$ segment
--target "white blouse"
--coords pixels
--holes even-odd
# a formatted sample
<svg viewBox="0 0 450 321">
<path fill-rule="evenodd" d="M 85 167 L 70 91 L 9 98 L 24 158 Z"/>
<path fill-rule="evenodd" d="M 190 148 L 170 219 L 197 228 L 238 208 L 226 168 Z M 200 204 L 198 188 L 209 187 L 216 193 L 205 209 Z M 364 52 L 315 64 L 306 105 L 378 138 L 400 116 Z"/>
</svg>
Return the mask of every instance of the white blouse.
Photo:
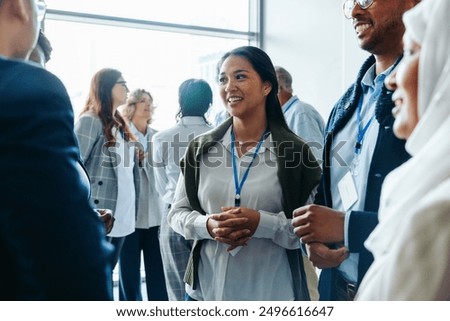
<svg viewBox="0 0 450 321">
<path fill-rule="evenodd" d="M 116 139 L 116 146 L 110 148 L 113 148 L 115 153 L 121 158 L 116 169 L 117 176 L 118 192 L 116 209 L 114 215 L 115 221 L 112 231 L 107 235 L 113 237 L 122 237 L 133 233 L 135 229 L 135 211 L 136 213 L 135 203 L 136 197 L 133 172 L 134 164 L 134 149 L 125 150 L 126 143 L 120 133 L 114 127 L 113 132 Z"/>
<path fill-rule="evenodd" d="M 199 269 L 199 286 L 194 290 L 187 285 L 187 293 L 196 300 L 294 300 L 294 294 L 290 268 L 285 249 L 300 249 L 300 242 L 294 233 L 290 220 L 285 217 L 282 206 L 282 192 L 277 173 L 277 165 L 271 135 L 264 142 L 261 147 L 241 191 L 241 206 L 258 210 L 260 214 L 260 221 L 255 233 L 246 246 L 240 247 L 231 252 L 227 252 L 228 245 L 213 240 L 206 229 L 207 217 L 191 209 L 185 192 L 184 177 L 180 175 L 173 205 L 168 217 L 169 223 L 175 231 L 192 240 L 203 239 Z M 234 206 L 235 188 L 233 176 L 230 128 L 221 141 L 204 156 L 201 162 L 198 194 L 201 207 L 209 214 L 221 212 L 220 206 Z M 252 158 L 255 147 L 240 158 L 235 153 L 240 179 Z"/>
</svg>

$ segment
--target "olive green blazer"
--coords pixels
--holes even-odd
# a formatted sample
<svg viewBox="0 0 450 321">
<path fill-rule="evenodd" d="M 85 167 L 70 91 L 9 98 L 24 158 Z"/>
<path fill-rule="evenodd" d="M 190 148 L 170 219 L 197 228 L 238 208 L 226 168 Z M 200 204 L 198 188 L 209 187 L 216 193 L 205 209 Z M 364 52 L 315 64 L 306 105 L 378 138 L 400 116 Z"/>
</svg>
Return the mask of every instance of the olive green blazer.
<svg viewBox="0 0 450 321">
<path fill-rule="evenodd" d="M 289 130 L 280 126 L 276 126 L 268 119 L 268 124 L 277 155 L 278 175 L 283 195 L 283 209 L 287 218 L 292 218 L 292 211 L 305 204 L 314 188 L 318 185 L 322 171 L 307 144 Z M 201 155 L 207 153 L 210 148 L 220 141 L 232 123 L 231 117 L 215 129 L 197 137 L 191 141 L 185 155 L 180 164 L 185 180 L 186 193 L 190 204 L 193 209 L 205 215 L 206 214 L 200 205 L 198 197 L 198 182 Z M 300 251 L 286 249 L 294 285 L 295 300 L 310 300 L 302 258 Z M 193 246 L 184 279 L 191 287 L 195 289 L 202 240 L 196 240 Z"/>
</svg>

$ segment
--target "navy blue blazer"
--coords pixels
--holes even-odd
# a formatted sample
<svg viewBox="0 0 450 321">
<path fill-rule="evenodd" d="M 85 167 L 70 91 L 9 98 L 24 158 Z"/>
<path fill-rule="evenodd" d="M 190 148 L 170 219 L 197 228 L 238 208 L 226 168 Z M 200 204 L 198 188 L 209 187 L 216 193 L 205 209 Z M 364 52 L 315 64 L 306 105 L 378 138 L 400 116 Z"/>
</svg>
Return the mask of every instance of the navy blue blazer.
<svg viewBox="0 0 450 321">
<path fill-rule="evenodd" d="M 89 204 L 89 181 L 79 162 L 79 151 L 73 129 L 73 111 L 67 92 L 60 80 L 47 71 L 30 63 L 0 58 L 0 252 L 3 260 L 0 266 L 0 300 L 111 300 L 111 247 L 106 241 L 104 228 L 96 213 Z"/>
<path fill-rule="evenodd" d="M 391 99 L 392 93 L 384 87 L 376 105 L 376 119 L 380 125 L 378 136 L 368 175 L 364 211 L 352 211 L 349 223 L 349 250 L 353 253 L 359 253 L 358 278 L 358 286 L 373 260 L 373 256 L 364 246 L 364 242 L 378 223 L 378 209 L 382 183 L 388 173 L 409 159 L 410 155 L 405 150 L 405 141 L 395 137 L 393 130 L 394 119 L 391 112 L 394 105 Z M 327 123 L 324 151 L 323 175 L 315 201 L 316 204 L 324 205 L 333 208 L 330 185 L 330 172 L 331 160 L 330 155 L 333 138 L 338 132 L 342 130 L 351 118 L 357 107 L 362 92 L 361 81 L 366 72 L 375 63 L 375 59 L 372 55 L 364 63 L 360 70 L 355 83 L 347 90 L 334 107 Z M 325 269 L 321 272 L 319 283 L 320 300 L 335 300 L 334 281 L 337 269 Z"/>
</svg>

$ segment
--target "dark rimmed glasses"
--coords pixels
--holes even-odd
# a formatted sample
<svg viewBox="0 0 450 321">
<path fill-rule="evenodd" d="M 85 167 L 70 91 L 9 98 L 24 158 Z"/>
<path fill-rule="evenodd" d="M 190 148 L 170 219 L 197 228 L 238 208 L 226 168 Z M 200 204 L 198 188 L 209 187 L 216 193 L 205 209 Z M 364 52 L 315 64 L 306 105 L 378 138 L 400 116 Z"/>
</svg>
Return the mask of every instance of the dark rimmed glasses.
<svg viewBox="0 0 450 321">
<path fill-rule="evenodd" d="M 35 0 L 37 12 L 37 18 L 39 22 L 42 22 L 45 16 L 46 12 L 46 7 L 47 7 L 46 3 L 39 0 Z"/>
<path fill-rule="evenodd" d="M 347 19 L 351 19 L 352 17 L 352 11 L 356 4 L 362 9 L 365 10 L 371 6 L 373 4 L 374 0 L 348 0 L 344 2 L 343 7 L 344 15 Z"/>
<path fill-rule="evenodd" d="M 120 84 L 121 85 L 127 90 L 128 90 L 127 82 L 122 80 L 123 81 L 117 81 L 116 84 Z"/>
</svg>

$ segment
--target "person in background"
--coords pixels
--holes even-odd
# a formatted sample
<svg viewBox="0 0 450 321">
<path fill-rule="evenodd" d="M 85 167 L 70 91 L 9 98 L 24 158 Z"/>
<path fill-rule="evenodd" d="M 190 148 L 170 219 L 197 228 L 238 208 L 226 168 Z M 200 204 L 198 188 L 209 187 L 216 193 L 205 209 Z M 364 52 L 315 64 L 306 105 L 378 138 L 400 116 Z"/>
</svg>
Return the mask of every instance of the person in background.
<svg viewBox="0 0 450 321">
<path fill-rule="evenodd" d="M 447 16 L 450 11 L 450 2 L 446 0 L 426 0 L 404 15 L 406 30 L 404 41 L 405 56 L 397 68 L 386 80 L 387 89 L 394 91 L 392 98 L 396 106 L 393 111 L 395 117 L 394 132 L 399 138 L 407 139 L 406 148 L 413 158 L 389 174 L 383 185 L 379 216 L 380 222 L 364 244 L 373 253 L 375 260 L 364 277 L 357 295 L 357 300 L 413 300 L 417 301 L 438 300 L 450 300 L 450 164 L 447 160 L 450 150 L 450 21 Z"/>
<path fill-rule="evenodd" d="M 30 54 L 29 59 L 30 60 L 35 62 L 41 65 L 41 66 L 45 68 L 46 64 L 50 59 L 53 48 L 51 46 L 50 42 L 41 29 L 39 32 L 39 35 L 37 43 Z"/>
<path fill-rule="evenodd" d="M 226 109 L 222 109 L 215 115 L 214 119 L 214 123 L 215 127 L 219 126 L 221 124 L 227 119 L 231 116 L 230 115 L 227 111 Z"/>
<path fill-rule="evenodd" d="M 192 246 L 192 241 L 188 241 L 182 236 L 172 230 L 167 221 L 167 214 L 173 201 L 176 186 L 180 173 L 179 161 L 185 152 L 189 141 L 195 137 L 212 129 L 205 117 L 212 103 L 213 94 L 211 88 L 207 82 L 201 79 L 187 79 L 180 85 L 178 94 L 179 108 L 177 115 L 177 124 L 173 127 L 156 133 L 152 138 L 153 154 L 153 163 L 158 191 L 165 205 L 165 209 L 160 230 L 160 243 L 169 300 L 174 301 L 184 300 L 185 290 L 183 279 Z"/>
<path fill-rule="evenodd" d="M 79 151 L 73 129 L 74 120 L 72 106 L 65 87 L 58 78 L 44 69 L 26 61 L 38 38 L 39 24 L 45 13 L 45 6 L 41 1 L 27 0 L 0 0 L 0 149 L 2 153 L 0 160 L 0 249 L 2 256 L 0 267 L 0 301 L 49 300 L 111 300 L 111 245 L 106 242 L 104 227 L 89 202 L 89 181 L 79 162 Z"/>
<path fill-rule="evenodd" d="M 324 139 L 324 122 L 322 117 L 313 106 L 302 101 L 295 95 L 293 95 L 292 80 L 291 74 L 284 68 L 279 66 L 275 66 L 279 86 L 278 97 L 288 126 L 295 134 L 308 143 L 316 158 L 321 164 Z"/>
<path fill-rule="evenodd" d="M 418 0 L 393 0 L 389 1 L 373 0 L 346 0 L 343 7 L 345 17 L 351 19 L 361 48 L 372 54 L 362 65 L 355 83 L 344 93 L 331 112 L 326 129 L 323 163 L 323 174 L 314 205 L 301 207 L 294 211 L 293 225 L 296 233 L 303 243 L 307 244 L 310 258 L 316 266 L 322 269 L 319 282 L 320 300 L 353 300 L 360 282 L 373 260 L 371 253 L 364 246 L 364 242 L 378 223 L 378 210 L 381 186 L 387 174 L 410 158 L 404 147 L 405 141 L 395 137 L 392 128 L 394 119 L 391 113 L 393 106 L 390 92 L 384 87 L 384 80 L 392 71 L 401 59 L 403 50 L 402 39 L 405 30 L 402 20 L 403 13 L 412 8 Z"/>
<path fill-rule="evenodd" d="M 308 260 L 304 261 L 299 251 L 300 243 L 291 226 L 292 211 L 312 199 L 322 171 L 308 146 L 287 127 L 277 96 L 278 86 L 275 70 L 269 56 L 259 48 L 246 46 L 237 48 L 225 54 L 218 63 L 218 77 L 221 98 L 231 117 L 217 128 L 192 140 L 182 161 L 183 174 L 179 179 L 172 207 L 168 216 L 169 223 L 175 231 L 194 243 L 185 277 L 188 300 L 310 300 L 309 286 L 316 292 L 317 276 L 313 273 L 314 280 L 307 278 L 305 269 L 314 269 Z"/>
<path fill-rule="evenodd" d="M 113 228 L 108 235 L 108 240 L 114 245 L 115 249 L 113 260 L 113 268 L 119 259 L 122 246 L 126 236 L 134 232 L 135 228 L 135 218 L 139 193 L 139 174 L 137 164 L 136 139 L 129 127 L 116 108 L 126 103 L 128 91 L 125 80 L 117 69 L 104 68 L 95 73 L 91 81 L 89 96 L 78 120 L 75 124 L 75 131 L 78 141 L 84 165 L 90 177 L 91 193 L 90 198 L 95 207 L 112 210 L 115 219 Z"/>
<path fill-rule="evenodd" d="M 151 163 L 152 157 L 151 137 L 157 132 L 150 127 L 154 110 L 153 98 L 149 92 L 143 89 L 137 89 L 130 93 L 123 111 L 123 116 L 128 123 L 131 131 L 138 138 L 140 186 L 140 194 L 136 219 L 135 231 L 131 234 L 126 236 L 119 261 L 120 268 L 119 289 L 119 300 L 142 301 L 141 282 L 141 253 L 143 254 L 147 297 L 148 301 L 168 301 L 158 236 L 161 222 L 164 213 L 162 202 L 156 190 L 154 168 Z"/>
</svg>

